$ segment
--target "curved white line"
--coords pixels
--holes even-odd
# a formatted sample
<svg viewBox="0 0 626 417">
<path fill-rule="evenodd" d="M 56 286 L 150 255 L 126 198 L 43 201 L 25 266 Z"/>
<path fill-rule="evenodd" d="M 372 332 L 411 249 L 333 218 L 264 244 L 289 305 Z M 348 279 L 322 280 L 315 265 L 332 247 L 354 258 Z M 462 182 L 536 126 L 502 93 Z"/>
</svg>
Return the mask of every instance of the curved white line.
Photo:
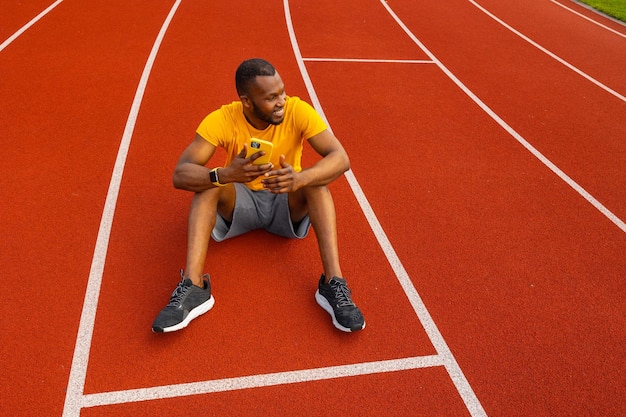
<svg viewBox="0 0 626 417">
<path fill-rule="evenodd" d="M 116 204 L 122 179 L 124 168 L 136 122 L 147 83 L 159 49 L 168 27 L 178 7 L 182 0 L 177 0 L 171 9 L 158 34 L 146 63 L 132 104 L 116 159 L 104 207 L 91 266 L 77 337 L 69 378 L 63 413 L 63 417 L 79 417 L 83 402 L 84 387 L 86 376 L 97 307 L 108 246 Z"/>
<path fill-rule="evenodd" d="M 473 0 L 467 0 L 484 13 L 503 26 L 521 38 L 546 54 L 586 79 L 622 101 L 626 102 L 626 97 L 597 80 L 576 67 L 534 41 L 515 29 L 481 6 Z"/>
<path fill-rule="evenodd" d="M 349 184 L 377 239 L 420 321 L 451 378 L 461 397 L 472 416 L 487 416 L 484 410 L 448 346 L 414 286 L 400 259 L 384 231 L 355 176 L 351 170 L 345 174 Z M 290 12 L 289 0 L 283 0 L 288 29 L 294 53 L 303 78 L 314 107 L 324 118 L 330 129 L 330 124 L 325 116 L 303 60 L 294 30 Z"/>
<path fill-rule="evenodd" d="M 514 138 L 532 154 L 560 178 L 590 203 L 619 228 L 626 233 L 626 223 L 619 218 L 582 187 L 571 178 L 534 147 L 500 117 L 479 98 L 466 86 L 422 44 L 387 4 L 386 0 L 380 0 L 381 4 L 383 5 L 398 24 L 405 32 L 436 64 L 449 78 L 485 112 Z"/>
<path fill-rule="evenodd" d="M 64 0 L 57 0 L 57 1 L 44 10 L 29 22 L 21 28 L 1 44 L 0 45 L 0 52 L 6 48 L 10 44 L 38 21 L 60 4 Z"/>
</svg>

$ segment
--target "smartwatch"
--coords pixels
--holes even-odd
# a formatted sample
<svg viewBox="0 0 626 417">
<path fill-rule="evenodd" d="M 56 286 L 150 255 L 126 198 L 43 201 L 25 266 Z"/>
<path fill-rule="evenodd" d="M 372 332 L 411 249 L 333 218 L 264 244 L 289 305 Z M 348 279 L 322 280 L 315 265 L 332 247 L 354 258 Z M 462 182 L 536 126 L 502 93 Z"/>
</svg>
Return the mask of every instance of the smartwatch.
<svg viewBox="0 0 626 417">
<path fill-rule="evenodd" d="M 219 182 L 219 179 L 217 171 L 219 169 L 223 167 L 215 167 L 217 168 L 213 168 L 209 173 L 209 177 L 212 184 L 218 187 L 224 186 L 227 184 L 223 184 Z"/>
</svg>

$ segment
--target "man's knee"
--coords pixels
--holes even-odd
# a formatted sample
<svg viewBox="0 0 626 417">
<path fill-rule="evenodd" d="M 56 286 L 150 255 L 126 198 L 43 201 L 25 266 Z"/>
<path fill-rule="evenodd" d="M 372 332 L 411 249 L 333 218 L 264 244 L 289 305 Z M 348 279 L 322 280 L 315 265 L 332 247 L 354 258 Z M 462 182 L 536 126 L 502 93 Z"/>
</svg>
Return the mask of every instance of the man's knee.
<svg viewBox="0 0 626 417">
<path fill-rule="evenodd" d="M 308 206 L 319 203 L 324 202 L 332 201 L 331 194 L 329 188 L 325 185 L 320 186 L 306 187 L 302 189 L 304 192 L 304 198 Z"/>
<path fill-rule="evenodd" d="M 213 188 L 195 193 L 191 205 L 191 215 L 201 216 L 205 216 L 209 218 L 214 218 L 217 211 L 223 217 L 229 220 L 232 218 L 232 213 L 234 209 L 235 201 L 235 193 L 234 188 L 231 184 L 227 186 L 219 188 Z"/>
<path fill-rule="evenodd" d="M 298 222 L 307 215 L 311 209 L 322 206 L 333 204 L 332 197 L 329 189 L 325 184 L 320 186 L 313 186 L 301 188 L 296 192 L 289 195 L 289 207 L 292 214 L 292 221 Z"/>
</svg>

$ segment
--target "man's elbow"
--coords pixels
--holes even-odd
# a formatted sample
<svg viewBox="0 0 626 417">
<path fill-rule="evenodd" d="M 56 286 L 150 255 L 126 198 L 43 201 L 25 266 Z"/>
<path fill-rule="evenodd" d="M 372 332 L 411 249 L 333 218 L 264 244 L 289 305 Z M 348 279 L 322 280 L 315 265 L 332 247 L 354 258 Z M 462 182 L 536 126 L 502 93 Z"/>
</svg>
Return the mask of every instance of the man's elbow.
<svg viewBox="0 0 626 417">
<path fill-rule="evenodd" d="M 350 161 L 348 155 L 344 151 L 342 161 L 342 173 L 343 173 L 347 172 L 350 168 Z"/>
<path fill-rule="evenodd" d="M 181 175 L 178 169 L 175 169 L 175 170 L 172 176 L 172 183 L 175 189 L 182 189 L 183 187 L 183 180 Z"/>
</svg>

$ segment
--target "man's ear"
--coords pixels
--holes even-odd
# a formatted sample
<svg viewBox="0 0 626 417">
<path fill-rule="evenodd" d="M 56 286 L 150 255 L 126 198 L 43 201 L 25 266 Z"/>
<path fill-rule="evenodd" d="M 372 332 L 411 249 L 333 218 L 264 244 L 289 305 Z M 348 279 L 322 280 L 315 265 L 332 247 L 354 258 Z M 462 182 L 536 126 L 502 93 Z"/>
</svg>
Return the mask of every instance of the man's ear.
<svg viewBox="0 0 626 417">
<path fill-rule="evenodd" d="M 241 95 L 240 98 L 241 103 L 242 101 L 243 106 L 249 109 L 251 108 L 251 101 L 248 96 L 244 95 Z"/>
</svg>

